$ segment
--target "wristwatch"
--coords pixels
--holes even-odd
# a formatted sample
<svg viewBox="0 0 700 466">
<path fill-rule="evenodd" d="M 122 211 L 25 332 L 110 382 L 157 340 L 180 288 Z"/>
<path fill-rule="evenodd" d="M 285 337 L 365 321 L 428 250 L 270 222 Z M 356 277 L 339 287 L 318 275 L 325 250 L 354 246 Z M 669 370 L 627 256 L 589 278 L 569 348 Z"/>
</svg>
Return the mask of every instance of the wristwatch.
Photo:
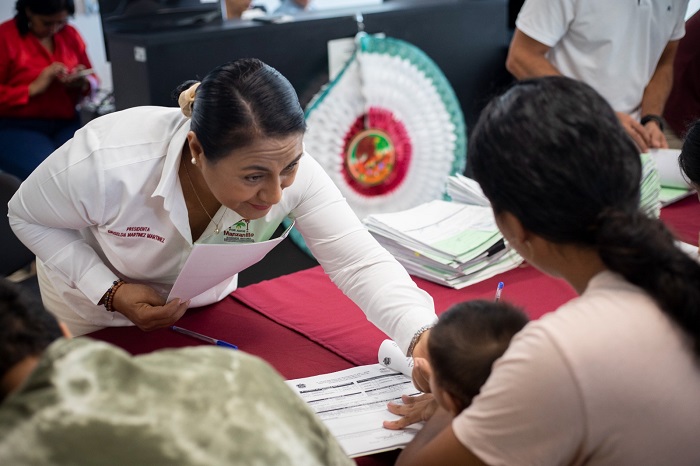
<svg viewBox="0 0 700 466">
<path fill-rule="evenodd" d="M 645 126 L 648 122 L 653 121 L 658 125 L 661 131 L 665 130 L 664 129 L 664 123 L 662 117 L 658 115 L 652 114 L 647 114 L 641 118 L 641 124 Z"/>
</svg>

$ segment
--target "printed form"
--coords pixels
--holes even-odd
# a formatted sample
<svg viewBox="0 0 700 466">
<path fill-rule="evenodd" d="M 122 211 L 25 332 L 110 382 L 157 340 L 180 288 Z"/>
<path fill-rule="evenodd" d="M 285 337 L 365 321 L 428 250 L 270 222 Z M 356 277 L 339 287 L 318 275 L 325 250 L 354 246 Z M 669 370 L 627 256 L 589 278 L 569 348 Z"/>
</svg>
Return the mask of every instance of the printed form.
<svg viewBox="0 0 700 466">
<path fill-rule="evenodd" d="M 386 406 L 389 401 L 400 403 L 402 394 L 416 395 L 420 393 L 414 387 L 409 377 L 382 364 L 374 364 L 357 367 L 337 372 L 287 381 L 288 385 L 315 411 L 339 442 L 349 457 L 361 456 L 402 447 L 408 443 L 422 427 L 422 423 L 413 425 L 403 430 L 396 431 L 383 428 L 382 423 L 386 420 L 394 420 L 400 417 L 389 412 Z M 406 359 L 403 355 L 395 361 L 405 365 L 401 358 Z"/>
</svg>

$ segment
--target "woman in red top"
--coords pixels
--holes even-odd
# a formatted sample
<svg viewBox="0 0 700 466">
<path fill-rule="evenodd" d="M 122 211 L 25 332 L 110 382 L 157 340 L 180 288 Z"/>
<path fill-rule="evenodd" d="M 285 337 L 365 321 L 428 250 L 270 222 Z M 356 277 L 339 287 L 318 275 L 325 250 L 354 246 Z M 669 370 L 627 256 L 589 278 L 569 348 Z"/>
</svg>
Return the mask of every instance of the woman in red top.
<svg viewBox="0 0 700 466">
<path fill-rule="evenodd" d="M 51 153 L 69 139 L 80 126 L 76 105 L 97 81 L 95 75 L 86 76 L 80 72 L 91 68 L 85 45 L 78 32 L 67 24 L 68 17 L 73 14 L 75 9 L 73 0 L 17 0 L 16 5 L 17 13 L 13 19 L 0 24 L 0 140 L 4 141 L 0 148 L 0 170 L 11 173 L 23 179 Z"/>
</svg>

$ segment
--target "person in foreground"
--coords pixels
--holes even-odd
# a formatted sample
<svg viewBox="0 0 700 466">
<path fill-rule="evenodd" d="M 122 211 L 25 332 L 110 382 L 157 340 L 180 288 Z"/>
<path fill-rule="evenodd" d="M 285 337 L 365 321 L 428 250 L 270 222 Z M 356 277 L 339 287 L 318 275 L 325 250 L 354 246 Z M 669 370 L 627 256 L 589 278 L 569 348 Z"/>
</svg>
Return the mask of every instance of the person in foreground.
<svg viewBox="0 0 700 466">
<path fill-rule="evenodd" d="M 398 465 L 453 464 L 587 464 L 596 465 L 649 464 L 700 465 L 700 444 L 697 440 L 700 420 L 700 265 L 676 247 L 672 236 L 659 220 L 647 217 L 639 211 L 641 163 L 638 151 L 607 102 L 586 84 L 563 77 L 550 77 L 520 82 L 488 104 L 473 131 L 469 152 L 475 178 L 492 204 L 497 223 L 506 240 L 531 264 L 547 274 L 567 280 L 580 296 L 524 328 L 493 367 L 492 373 L 470 406 L 455 417 L 434 415 L 399 457 Z"/>
<path fill-rule="evenodd" d="M 5 279 L 0 279 L 0 463 L 29 465 L 58 464 L 185 464 L 353 465 L 334 438 L 313 412 L 265 361 L 242 352 L 216 347 L 202 347 L 167 350 L 134 357 L 111 345 L 86 338 L 61 338 L 61 331 L 54 317 L 20 288 Z"/>
<path fill-rule="evenodd" d="M 16 5 L 16 16 L 0 25 L 0 137 L 4 143 L 0 146 L 0 169 L 24 179 L 50 154 L 68 140 L 80 126 L 80 121 L 76 108 L 79 101 L 99 84 L 95 75 L 83 76 L 80 71 L 92 68 L 83 40 L 76 29 L 67 24 L 68 17 L 73 14 L 75 9 L 73 0 L 17 0 Z"/>
<path fill-rule="evenodd" d="M 420 336 L 436 319 L 432 298 L 418 287 L 391 254 L 384 250 L 362 225 L 322 167 L 302 147 L 306 121 L 294 89 L 278 71 L 256 59 L 242 59 L 219 66 L 198 83 L 184 83 L 179 94 L 180 108 L 138 107 L 103 116 L 86 125 L 27 179 L 9 203 L 9 219 L 15 233 L 37 256 L 37 271 L 44 305 L 78 336 L 107 326 L 136 325 L 145 330 L 167 327 L 179 319 L 187 308 L 218 302 L 236 288 L 236 275 L 187 302 L 165 299 L 195 243 L 228 244 L 267 241 L 286 217 L 292 217 L 313 254 L 336 285 L 360 307 L 374 323 L 408 353 L 424 348 Z"/>
</svg>

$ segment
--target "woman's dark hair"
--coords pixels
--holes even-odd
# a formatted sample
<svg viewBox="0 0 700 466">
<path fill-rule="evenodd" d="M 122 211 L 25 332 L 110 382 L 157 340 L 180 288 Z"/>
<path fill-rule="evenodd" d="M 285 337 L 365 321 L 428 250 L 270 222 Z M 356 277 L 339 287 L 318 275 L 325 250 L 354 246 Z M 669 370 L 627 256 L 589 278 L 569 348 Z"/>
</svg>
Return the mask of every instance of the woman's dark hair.
<svg viewBox="0 0 700 466">
<path fill-rule="evenodd" d="M 16 11 L 15 19 L 16 25 L 21 36 L 25 36 L 29 31 L 29 19 L 26 13 L 26 9 L 30 10 L 32 13 L 40 15 L 51 15 L 66 11 L 70 17 L 75 14 L 74 0 L 17 0 L 15 7 Z"/>
<path fill-rule="evenodd" d="M 600 95 L 586 84 L 563 77 L 549 77 L 519 82 L 504 94 L 492 100 L 484 110 L 471 135 L 469 151 L 473 172 L 496 213 L 507 211 L 514 215 L 526 229 L 552 242 L 594 247 L 607 267 L 648 292 L 663 310 L 693 338 L 695 354 L 700 356 L 700 265 L 675 246 L 673 237 L 659 220 L 648 217 L 639 211 L 641 164 L 639 152 L 622 127 L 612 109 Z"/>
<path fill-rule="evenodd" d="M 498 302 L 478 300 L 456 304 L 440 315 L 438 322 L 429 334 L 428 351 L 432 370 L 441 387 L 457 398 L 459 411 L 468 407 L 490 375 L 493 363 L 506 351 L 513 336 L 527 324 L 528 318 L 520 309 L 503 301 Z"/>
<path fill-rule="evenodd" d="M 686 135 L 681 152 L 679 156 L 679 164 L 682 171 L 691 183 L 700 186 L 700 120 L 692 124 Z"/>
<path fill-rule="evenodd" d="M 4 377 L 9 369 L 27 357 L 40 355 L 52 342 L 61 336 L 62 332 L 55 318 L 45 310 L 40 300 L 30 295 L 26 290 L 4 278 L 0 278 L 0 380 Z M 3 396 L 0 392 L 0 401 Z"/>
<path fill-rule="evenodd" d="M 191 129 L 196 135 L 208 160 L 213 163 L 226 156 L 233 150 L 245 147 L 258 138 L 278 138 L 298 134 L 303 134 L 306 128 L 305 118 L 296 93 L 289 81 L 276 70 L 257 59 L 240 59 L 217 67 L 204 78 L 196 91 L 194 103 L 192 108 Z M 175 91 L 175 97 L 190 86 L 194 81 L 188 81 L 179 86 Z"/>
</svg>

